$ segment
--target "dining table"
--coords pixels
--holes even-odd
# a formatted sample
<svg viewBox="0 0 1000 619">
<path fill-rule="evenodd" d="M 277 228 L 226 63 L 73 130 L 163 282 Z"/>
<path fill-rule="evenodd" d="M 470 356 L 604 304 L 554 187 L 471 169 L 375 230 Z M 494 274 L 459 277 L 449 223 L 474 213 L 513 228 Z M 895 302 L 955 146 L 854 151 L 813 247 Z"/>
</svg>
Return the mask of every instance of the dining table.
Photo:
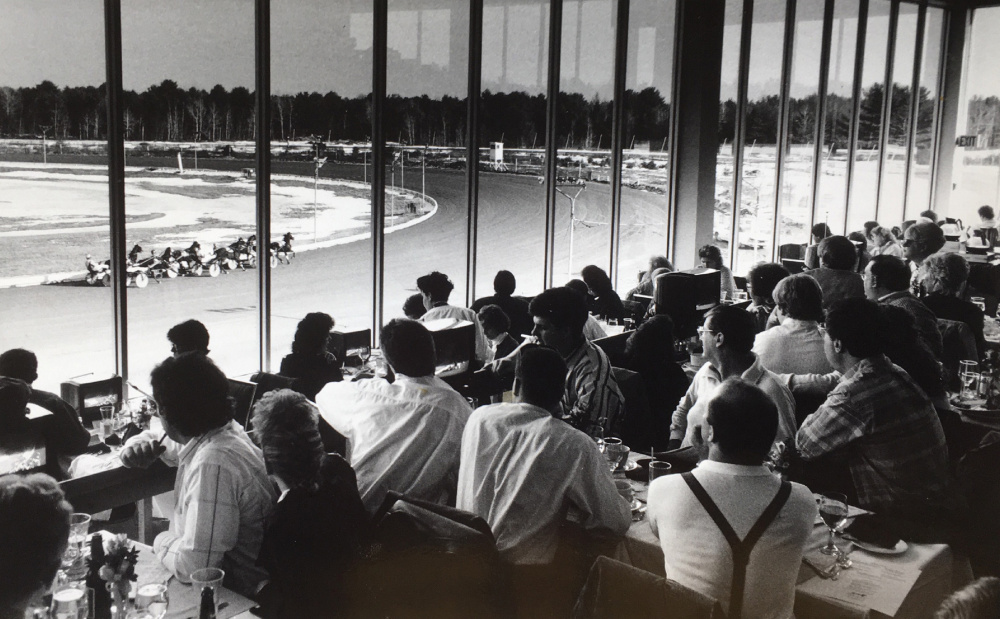
<svg viewBox="0 0 1000 619">
<path fill-rule="evenodd" d="M 946 595 L 972 581 L 972 571 L 968 558 L 956 555 L 947 544 L 921 544 L 909 542 L 899 554 L 878 554 L 856 548 L 849 555 L 854 564 L 853 568 L 841 571 L 836 580 L 821 578 L 812 567 L 803 562 L 800 566 L 796 587 L 795 612 L 796 619 L 880 619 L 886 617 L 901 619 L 931 619 Z M 659 576 L 666 576 L 663 551 L 643 511 L 638 511 L 625 537 L 616 550 L 613 558 Z M 818 517 L 804 552 L 804 557 L 820 568 L 830 567 L 835 559 L 819 551 L 827 542 L 828 530 Z M 630 482 L 637 498 L 644 508 L 650 483 L 632 478 Z M 629 457 L 630 463 L 649 457 L 632 452 Z M 851 518 L 864 511 L 851 507 Z M 616 473 L 616 478 L 625 479 L 623 473 Z M 838 546 L 844 541 L 838 537 Z"/>
</svg>

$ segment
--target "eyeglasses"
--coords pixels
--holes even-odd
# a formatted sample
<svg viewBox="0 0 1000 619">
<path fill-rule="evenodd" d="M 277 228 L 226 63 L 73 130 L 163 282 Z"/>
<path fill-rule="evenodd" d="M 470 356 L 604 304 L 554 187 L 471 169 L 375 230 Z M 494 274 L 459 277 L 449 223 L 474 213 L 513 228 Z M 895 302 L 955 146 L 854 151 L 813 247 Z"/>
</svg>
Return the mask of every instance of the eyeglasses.
<svg viewBox="0 0 1000 619">
<path fill-rule="evenodd" d="M 713 334 L 716 332 L 715 331 L 699 326 L 701 327 L 697 327 L 697 333 L 700 338 L 705 332 Z"/>
</svg>

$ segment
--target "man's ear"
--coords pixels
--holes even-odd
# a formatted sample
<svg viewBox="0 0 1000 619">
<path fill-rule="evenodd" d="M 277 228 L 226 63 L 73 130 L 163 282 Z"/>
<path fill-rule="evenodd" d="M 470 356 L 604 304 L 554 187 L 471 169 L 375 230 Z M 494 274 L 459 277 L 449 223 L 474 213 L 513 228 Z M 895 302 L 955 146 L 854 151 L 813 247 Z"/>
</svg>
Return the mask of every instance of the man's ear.
<svg viewBox="0 0 1000 619">
<path fill-rule="evenodd" d="M 837 339 L 832 339 L 832 344 L 835 352 L 839 354 L 843 353 L 843 345 L 841 340 Z"/>
<path fill-rule="evenodd" d="M 706 419 L 703 425 L 703 429 L 704 433 L 703 440 L 705 444 L 709 444 L 714 442 L 714 429 L 712 425 Z"/>
<path fill-rule="evenodd" d="M 713 334 L 715 338 L 716 347 L 720 347 L 724 345 L 725 341 L 725 337 L 722 332 L 718 332 Z"/>
</svg>

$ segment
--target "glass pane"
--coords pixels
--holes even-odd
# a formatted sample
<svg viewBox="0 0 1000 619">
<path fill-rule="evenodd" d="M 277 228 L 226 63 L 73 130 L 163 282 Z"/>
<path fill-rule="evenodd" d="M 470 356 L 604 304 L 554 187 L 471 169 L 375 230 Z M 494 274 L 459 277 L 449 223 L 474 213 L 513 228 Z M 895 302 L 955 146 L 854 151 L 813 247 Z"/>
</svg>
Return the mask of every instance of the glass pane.
<svg viewBox="0 0 1000 619">
<path fill-rule="evenodd" d="M 798 0 L 796 9 L 792 61 L 787 137 L 783 167 L 782 189 L 779 199 L 781 221 L 778 244 L 809 242 L 809 226 L 812 208 L 812 182 L 817 116 L 817 99 L 820 65 L 820 50 L 817 43 L 822 41 L 823 21 L 825 0 Z M 821 206 L 817 206 L 816 221 L 828 221 L 828 215 Z"/>
<path fill-rule="evenodd" d="M 479 210 L 477 240 L 477 297 L 491 295 L 494 276 L 498 270 L 505 269 L 516 275 L 518 295 L 534 295 L 542 291 L 544 279 L 545 223 L 545 187 L 540 181 L 544 173 L 545 120 L 548 53 L 549 4 L 547 0 L 485 0 L 483 16 L 482 85 L 479 132 L 480 150 Z"/>
<path fill-rule="evenodd" d="M 717 154 L 715 196 L 715 210 L 713 220 L 713 237 L 715 242 L 726 254 L 729 247 L 732 229 L 733 199 L 736 179 L 734 174 L 735 166 L 734 154 L 736 126 L 737 122 L 736 116 L 743 9 L 743 0 L 726 0 L 724 24 L 720 92 L 719 149 Z"/>
<path fill-rule="evenodd" d="M 461 307 L 466 304 L 467 223 L 466 176 L 466 109 L 469 15 L 468 4 L 443 0 L 390 0 L 388 20 L 388 64 L 385 127 L 388 163 L 385 200 L 385 319 L 403 315 L 402 304 L 413 292 L 417 278 L 432 271 L 442 271 L 456 284 L 450 302 Z"/>
<path fill-rule="evenodd" d="M 990 204 L 995 210 L 1000 203 L 1000 157 L 996 156 L 1000 144 L 1000 73 L 996 69 L 997 59 L 1000 55 L 1000 37 L 995 36 L 1000 30 L 1000 7 L 976 9 L 973 14 L 971 30 L 967 44 L 968 53 L 966 74 L 962 88 L 964 95 L 962 111 L 958 119 L 958 134 L 975 136 L 975 145 L 955 148 L 953 188 L 950 198 L 949 216 L 962 219 L 966 225 L 978 224 L 977 207 Z"/>
<path fill-rule="evenodd" d="M 666 254 L 667 213 L 669 180 L 669 158 L 668 145 L 672 88 L 676 1 L 638 0 L 631 3 L 629 25 L 623 136 L 624 151 L 622 174 L 621 215 L 618 286 L 621 293 L 635 286 L 638 275 L 647 268 L 649 256 Z"/>
<path fill-rule="evenodd" d="M 738 249 L 733 273 L 744 274 L 757 262 L 770 260 L 772 254 L 775 195 L 776 147 L 778 140 L 778 116 L 786 4 L 785 0 L 763 0 L 754 3 L 753 25 L 748 82 L 748 97 L 742 185 L 742 202 L 739 215 Z"/>
<path fill-rule="evenodd" d="M 862 228 L 864 222 L 874 218 L 877 203 L 879 144 L 882 127 L 882 108 L 886 65 L 887 39 L 890 4 L 887 0 L 873 0 L 869 5 L 862 75 L 859 123 L 849 212 L 848 231 Z"/>
<path fill-rule="evenodd" d="M 272 272 L 272 369 L 276 371 L 290 347 L 298 321 L 308 312 L 324 312 L 334 317 L 338 330 L 369 329 L 372 321 L 371 201 L 368 181 L 371 173 L 369 108 L 371 89 L 372 12 L 349 0 L 321 3 L 296 0 L 272 3 L 271 73 L 272 77 L 272 129 L 271 241 L 283 245 L 284 234 L 291 233 L 294 257 L 287 252 L 277 253 L 278 265 Z"/>
<path fill-rule="evenodd" d="M 917 124 L 914 139 L 914 149 L 907 195 L 906 219 L 916 219 L 920 212 L 930 208 L 931 163 L 935 145 L 933 130 L 935 126 L 936 102 L 938 98 L 938 82 L 940 71 L 942 32 L 944 24 L 944 10 L 928 7 L 926 15 L 925 28 L 917 104 Z"/>
<path fill-rule="evenodd" d="M 7 142 L 0 160 L 0 294 L 0 351 L 18 347 L 34 350 L 39 360 L 37 387 L 59 393 L 59 383 L 83 374 L 108 375 L 115 370 L 114 335 L 111 288 L 101 286 L 101 275 L 90 277 L 95 285 L 86 284 L 85 256 L 91 256 L 101 270 L 110 253 L 110 239 L 107 172 L 103 3 L 99 0 L 82 0 L 72 3 L 42 3 L 14 0 L 0 0 L 0 14 L 7 25 L 0 36 L 0 107 L 0 136 L 21 138 Z"/>
<path fill-rule="evenodd" d="M 879 209 L 879 221 L 889 226 L 901 224 L 904 218 L 904 202 L 906 149 L 910 126 L 910 103 L 918 9 L 916 5 L 900 3 L 893 64 L 892 93 L 890 104 L 890 115 L 889 138 L 883 158 L 883 168 Z"/>
<path fill-rule="evenodd" d="M 554 280 L 557 284 L 579 276 L 580 269 L 594 263 L 607 271 L 610 262 L 611 174 L 610 170 L 615 36 L 615 3 L 611 0 L 564 1 L 563 8 L 559 108 L 556 120 L 558 137 L 555 224 Z"/>
<path fill-rule="evenodd" d="M 852 89 L 857 40 L 859 0 L 838 0 L 835 5 L 832 31 L 824 130 L 824 146 L 817 195 L 816 220 L 826 222 L 835 230 L 841 230 L 845 220 L 846 198 L 846 180 L 853 102 Z"/>
<path fill-rule="evenodd" d="M 134 271 L 128 291 L 129 374 L 138 385 L 147 384 L 151 367 L 171 353 L 166 334 L 170 326 L 192 318 L 204 323 L 210 334 L 211 357 L 229 377 L 258 370 L 257 289 L 255 272 L 238 269 L 223 273 L 226 263 L 216 260 L 214 249 L 255 234 L 255 188 L 253 183 L 254 155 L 253 53 L 254 3 L 247 1 L 218 4 L 187 0 L 165 3 L 152 0 L 127 0 L 122 5 L 123 82 L 126 93 L 126 245 L 134 251 Z"/>
</svg>

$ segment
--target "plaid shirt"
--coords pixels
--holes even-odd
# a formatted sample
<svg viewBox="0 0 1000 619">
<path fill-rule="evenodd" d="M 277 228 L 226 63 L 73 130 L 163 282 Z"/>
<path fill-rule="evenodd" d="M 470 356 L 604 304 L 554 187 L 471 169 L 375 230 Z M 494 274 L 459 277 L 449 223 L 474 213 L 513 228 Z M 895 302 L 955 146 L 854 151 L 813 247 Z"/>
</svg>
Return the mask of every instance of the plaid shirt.
<svg viewBox="0 0 1000 619">
<path fill-rule="evenodd" d="M 592 425 L 600 422 L 606 432 L 611 432 L 622 416 L 624 399 L 612 372 L 612 366 L 604 351 L 585 340 L 565 361 L 568 368 L 564 394 L 561 402 L 563 418 L 576 428 L 588 432 Z"/>
<path fill-rule="evenodd" d="M 947 486 L 947 449 L 942 428 L 935 410 L 925 394 L 902 369 L 894 365 L 882 354 L 863 360 L 845 374 L 820 408 L 806 419 L 796 435 L 796 444 L 804 460 L 808 460 L 833 452 L 845 453 L 859 500 L 859 506 L 870 510 L 897 512 L 926 499 L 939 503 Z"/>
</svg>

